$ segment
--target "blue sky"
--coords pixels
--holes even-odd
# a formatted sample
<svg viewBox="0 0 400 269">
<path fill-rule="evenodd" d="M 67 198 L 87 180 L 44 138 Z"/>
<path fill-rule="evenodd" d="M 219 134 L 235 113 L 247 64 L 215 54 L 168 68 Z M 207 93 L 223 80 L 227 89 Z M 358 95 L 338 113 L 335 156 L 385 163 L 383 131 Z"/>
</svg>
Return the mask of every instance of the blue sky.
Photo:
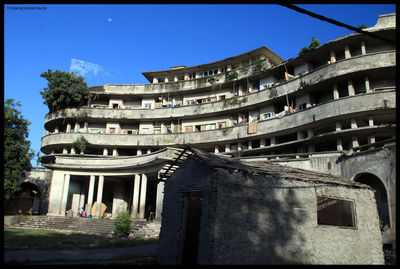
<svg viewBox="0 0 400 269">
<path fill-rule="evenodd" d="M 295 57 L 301 48 L 307 45 L 314 36 L 323 44 L 329 41 L 352 33 L 350 30 L 330 24 L 281 6 L 272 4 L 192 5 L 169 4 L 165 5 L 79 5 L 28 4 L 24 5 L 10 4 L 4 6 L 4 99 L 13 98 L 22 104 L 21 113 L 31 122 L 29 137 L 32 150 L 39 151 L 44 130 L 44 118 L 48 111 L 39 92 L 47 86 L 47 81 L 39 75 L 49 69 L 76 72 L 84 77 L 89 86 L 103 85 L 108 83 L 133 84 L 149 83 L 141 72 L 168 69 L 172 66 L 184 65 L 189 66 L 198 65 L 231 57 L 264 46 L 269 48 L 286 60 Z M 375 25 L 380 14 L 394 13 L 396 8 L 395 4 L 303 4 L 296 6 L 356 27 L 363 24 L 371 27 Z M 32 165 L 36 166 L 36 161 L 32 159 Z"/>
</svg>

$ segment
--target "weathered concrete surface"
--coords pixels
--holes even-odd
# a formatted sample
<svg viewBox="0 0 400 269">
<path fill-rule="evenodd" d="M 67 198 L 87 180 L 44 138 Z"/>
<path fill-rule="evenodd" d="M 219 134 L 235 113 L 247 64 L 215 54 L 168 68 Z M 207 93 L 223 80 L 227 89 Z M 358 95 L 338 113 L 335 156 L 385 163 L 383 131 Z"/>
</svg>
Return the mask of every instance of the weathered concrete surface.
<svg viewBox="0 0 400 269">
<path fill-rule="evenodd" d="M 262 175 L 251 176 L 221 168 L 213 168 L 191 160 L 185 162 L 166 183 L 165 188 L 162 225 L 158 253 L 158 262 L 165 264 L 176 264 L 181 262 L 183 218 L 185 193 L 195 191 L 203 192 L 203 203 L 199 237 L 198 263 L 203 264 L 384 264 L 377 211 L 373 192 L 369 189 L 358 189 L 342 186 L 314 184 L 280 178 L 266 178 Z M 356 228 L 347 228 L 317 225 L 316 195 L 320 195 L 353 200 L 356 212 Z"/>
</svg>

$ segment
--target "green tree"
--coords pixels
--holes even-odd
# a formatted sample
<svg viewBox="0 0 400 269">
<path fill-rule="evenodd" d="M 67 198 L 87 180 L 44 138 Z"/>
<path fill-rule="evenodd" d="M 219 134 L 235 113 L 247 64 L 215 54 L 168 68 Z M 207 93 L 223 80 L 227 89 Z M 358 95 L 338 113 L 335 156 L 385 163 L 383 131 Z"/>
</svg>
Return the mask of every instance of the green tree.
<svg viewBox="0 0 400 269">
<path fill-rule="evenodd" d="M 358 25 L 358 29 L 362 29 L 361 30 L 369 28 L 368 27 L 368 26 L 364 24 L 363 24 L 359 26 Z"/>
<path fill-rule="evenodd" d="M 81 76 L 77 77 L 77 73 L 73 72 L 65 72 L 57 70 L 53 72 L 53 71 L 49 69 L 48 72 L 44 72 L 39 76 L 46 78 L 48 82 L 48 87 L 44 88 L 40 93 L 45 101 L 43 103 L 47 105 L 50 111 L 51 112 L 59 109 L 70 108 L 76 108 L 88 104 L 91 98 L 91 95 L 88 89 L 87 84 Z"/>
<path fill-rule="evenodd" d="M 11 194 L 20 188 L 18 180 L 25 176 L 25 172 L 31 170 L 31 165 L 30 160 L 34 154 L 30 148 L 30 141 L 27 140 L 29 134 L 28 131 L 28 127 L 31 123 L 23 117 L 18 109 L 22 105 L 18 102 L 14 102 L 14 99 L 8 99 L 5 101 L 4 112 L 4 201 L 9 198 Z"/>
<path fill-rule="evenodd" d="M 312 36 L 312 40 L 310 42 L 308 47 L 303 47 L 298 54 L 300 56 L 304 55 L 305 53 L 310 52 L 314 50 L 320 46 L 320 43 L 318 39 L 313 37 Z"/>
<path fill-rule="evenodd" d="M 132 229 L 132 221 L 129 212 L 121 212 L 123 213 L 119 213 L 113 222 L 114 226 L 114 233 L 117 237 L 121 238 L 129 236 L 130 233 Z"/>
</svg>

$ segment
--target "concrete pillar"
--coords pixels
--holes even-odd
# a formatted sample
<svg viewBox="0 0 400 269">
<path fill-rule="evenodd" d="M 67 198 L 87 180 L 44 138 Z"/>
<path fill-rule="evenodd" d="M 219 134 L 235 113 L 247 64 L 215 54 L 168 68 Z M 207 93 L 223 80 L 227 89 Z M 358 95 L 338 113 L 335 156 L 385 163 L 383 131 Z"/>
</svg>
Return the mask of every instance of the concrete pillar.
<svg viewBox="0 0 400 269">
<path fill-rule="evenodd" d="M 330 51 L 330 59 L 331 63 L 335 63 L 336 61 L 335 51 Z"/>
<path fill-rule="evenodd" d="M 133 195 L 131 211 L 131 217 L 135 219 L 138 218 L 138 214 L 139 202 L 139 196 L 140 180 L 140 176 L 139 174 L 135 174 L 134 183 Z"/>
<path fill-rule="evenodd" d="M 238 85 L 238 95 L 241 96 L 243 95 L 243 85 Z"/>
<path fill-rule="evenodd" d="M 364 42 L 362 40 L 361 45 L 361 54 L 364 55 L 366 54 L 366 47 Z"/>
<path fill-rule="evenodd" d="M 139 148 L 137 150 L 137 156 L 143 155 L 142 154 L 142 150 L 143 149 Z"/>
<path fill-rule="evenodd" d="M 57 126 L 59 125 L 55 126 L 54 133 L 59 133 L 59 126 Z"/>
<path fill-rule="evenodd" d="M 336 121 L 335 124 L 336 131 L 338 131 L 342 130 L 342 125 L 340 121 Z"/>
<path fill-rule="evenodd" d="M 372 135 L 368 136 L 368 144 L 376 143 L 375 142 L 375 135 Z"/>
<path fill-rule="evenodd" d="M 174 81 L 178 81 L 178 76 L 174 76 Z"/>
<path fill-rule="evenodd" d="M 100 174 L 98 184 L 97 197 L 96 204 L 97 204 L 96 208 L 96 212 L 95 217 L 100 217 L 101 209 L 102 197 L 103 193 L 104 181 L 104 176 Z"/>
<path fill-rule="evenodd" d="M 225 147 L 225 152 L 230 152 L 230 144 L 226 144 Z"/>
<path fill-rule="evenodd" d="M 304 139 L 303 132 L 301 131 L 297 131 L 297 140 L 301 140 Z"/>
<path fill-rule="evenodd" d="M 337 146 L 337 151 L 343 151 L 342 139 L 341 138 L 337 138 L 336 142 Z"/>
<path fill-rule="evenodd" d="M 231 64 L 227 65 L 227 72 L 231 71 L 232 70 L 232 66 L 230 65 Z"/>
<path fill-rule="evenodd" d="M 75 148 L 73 145 L 71 148 L 71 154 L 75 154 L 76 153 Z"/>
<path fill-rule="evenodd" d="M 146 200 L 147 182 L 147 178 L 146 174 L 142 174 L 141 177 L 141 181 L 140 196 L 139 213 L 139 217 L 140 219 L 144 219 L 145 215 L 145 204 Z"/>
<path fill-rule="evenodd" d="M 70 178 L 70 174 L 64 174 L 63 188 L 61 204 L 60 210 L 59 214 L 63 216 L 65 216 L 67 204 L 68 197 L 69 191 Z"/>
<path fill-rule="evenodd" d="M 374 124 L 373 117 L 371 116 L 369 116 L 368 120 L 369 126 L 374 126 Z"/>
<path fill-rule="evenodd" d="M 248 142 L 248 149 L 252 149 L 252 142 L 250 139 Z"/>
<path fill-rule="evenodd" d="M 153 78 L 153 82 L 151 83 L 158 83 L 158 78 Z"/>
<path fill-rule="evenodd" d="M 87 205 L 85 210 L 89 216 L 91 214 L 91 210 L 93 205 L 93 198 L 95 182 L 95 176 L 91 174 L 89 183 L 88 198 Z"/>
<path fill-rule="evenodd" d="M 260 139 L 260 148 L 261 148 L 265 147 L 266 143 L 266 139 Z"/>
<path fill-rule="evenodd" d="M 74 132 L 76 133 L 79 132 L 80 126 L 79 122 L 75 122 L 74 128 Z"/>
<path fill-rule="evenodd" d="M 352 137 L 352 147 L 354 148 L 359 146 L 358 137 L 354 135 Z"/>
<path fill-rule="evenodd" d="M 351 55 L 350 48 L 347 44 L 345 47 L 345 59 L 351 58 Z"/>
<path fill-rule="evenodd" d="M 103 155 L 106 156 L 108 155 L 108 148 L 104 148 L 103 151 Z"/>
<path fill-rule="evenodd" d="M 147 148 L 147 154 L 150 154 L 151 152 L 151 148 Z"/>
<path fill-rule="evenodd" d="M 270 142 L 271 146 L 274 145 L 276 145 L 276 137 L 275 136 L 270 138 L 271 144 Z"/>
<path fill-rule="evenodd" d="M 118 153 L 117 148 L 113 148 L 113 151 L 112 156 L 118 156 Z"/>
<path fill-rule="evenodd" d="M 164 83 L 165 82 L 169 82 L 168 77 L 165 77 Z"/>
<path fill-rule="evenodd" d="M 69 123 L 67 123 L 66 132 L 67 133 L 71 132 L 71 124 Z"/>
<path fill-rule="evenodd" d="M 349 80 L 348 83 L 348 94 L 349 96 L 353 96 L 355 95 L 355 91 L 354 86 L 352 80 Z"/>
<path fill-rule="evenodd" d="M 310 138 L 314 136 L 313 128 L 312 130 L 311 128 L 307 130 L 307 137 Z M 315 145 L 313 144 L 309 144 L 308 147 L 308 152 L 315 152 Z"/>
<path fill-rule="evenodd" d="M 219 153 L 219 149 L 218 145 L 215 145 L 214 153 L 217 154 Z"/>
<path fill-rule="evenodd" d="M 84 123 L 84 132 L 87 133 L 88 131 L 88 123 L 86 120 Z"/>
<path fill-rule="evenodd" d="M 68 154 L 68 150 L 67 147 L 63 147 L 63 154 Z"/>
<path fill-rule="evenodd" d="M 365 83 L 365 87 L 366 93 L 372 92 L 371 91 L 369 79 L 368 77 L 365 77 L 365 81 L 364 79 Z"/>
<path fill-rule="evenodd" d="M 162 213 L 163 202 L 164 192 L 164 182 L 160 181 L 157 185 L 157 189 L 156 204 L 155 219 L 161 219 Z"/>
<path fill-rule="evenodd" d="M 339 90 L 337 84 L 333 84 L 333 99 L 335 100 L 340 98 L 339 94 Z"/>
<path fill-rule="evenodd" d="M 238 151 L 242 151 L 242 143 L 240 142 L 238 142 L 237 149 Z"/>
<path fill-rule="evenodd" d="M 356 119 L 351 119 L 351 128 L 353 129 L 358 128 L 357 121 Z"/>
<path fill-rule="evenodd" d="M 184 75 L 184 80 L 189 80 L 189 75 L 190 74 L 186 73 Z"/>
</svg>

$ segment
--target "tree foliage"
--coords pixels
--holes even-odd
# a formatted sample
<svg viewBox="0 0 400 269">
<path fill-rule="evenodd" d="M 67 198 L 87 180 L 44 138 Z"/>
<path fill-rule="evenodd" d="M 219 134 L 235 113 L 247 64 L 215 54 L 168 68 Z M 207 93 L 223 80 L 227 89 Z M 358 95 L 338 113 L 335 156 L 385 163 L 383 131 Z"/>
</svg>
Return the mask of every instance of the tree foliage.
<svg viewBox="0 0 400 269">
<path fill-rule="evenodd" d="M 48 87 L 44 88 L 40 93 L 45 101 L 43 103 L 47 105 L 50 111 L 51 112 L 60 109 L 71 108 L 75 108 L 80 107 L 87 104 L 91 98 L 91 95 L 88 89 L 87 84 L 81 76 L 77 77 L 77 73 L 73 72 L 65 72 L 57 70 L 53 72 L 53 71 L 49 69 L 48 72 L 44 72 L 39 76 L 46 78 L 48 82 Z"/>
<path fill-rule="evenodd" d="M 22 105 L 18 102 L 14 102 L 14 99 L 8 99 L 5 101 L 4 112 L 4 198 L 7 200 L 12 193 L 19 190 L 19 179 L 25 176 L 25 172 L 31 170 L 31 165 L 30 160 L 34 154 L 30 148 L 30 141 L 27 139 L 29 134 L 28 131 L 28 127 L 31 123 L 23 117 L 18 109 Z"/>
<path fill-rule="evenodd" d="M 310 52 L 314 50 L 320 46 L 320 43 L 318 39 L 313 37 L 312 36 L 312 40 L 310 42 L 308 48 L 307 46 L 302 48 L 298 54 L 300 56 L 304 55 L 305 53 Z"/>
<path fill-rule="evenodd" d="M 121 238 L 129 236 L 130 233 L 132 229 L 132 221 L 129 213 L 127 212 L 121 212 L 123 213 L 119 213 L 113 222 L 114 224 L 114 233 L 117 237 Z"/>
</svg>

